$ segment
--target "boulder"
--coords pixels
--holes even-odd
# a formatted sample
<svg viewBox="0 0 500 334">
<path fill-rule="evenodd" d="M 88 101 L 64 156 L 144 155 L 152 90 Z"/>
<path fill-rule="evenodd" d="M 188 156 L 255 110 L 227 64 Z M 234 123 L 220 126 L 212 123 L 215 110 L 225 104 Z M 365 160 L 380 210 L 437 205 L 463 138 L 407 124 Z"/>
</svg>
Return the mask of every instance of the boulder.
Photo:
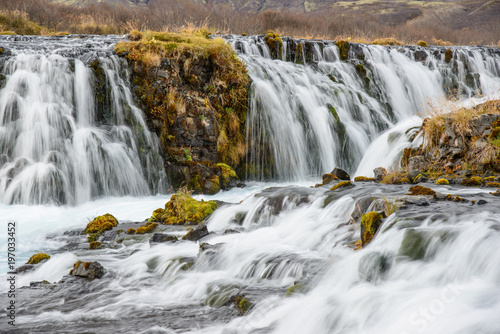
<svg viewBox="0 0 500 334">
<path fill-rule="evenodd" d="M 335 167 L 331 173 L 329 173 L 335 176 L 340 180 L 350 180 L 350 177 L 348 173 L 342 169 Z"/>
<path fill-rule="evenodd" d="M 171 243 L 178 241 L 178 239 L 176 236 L 172 235 L 165 234 L 161 233 L 154 233 L 152 237 L 150 238 L 149 243 L 151 244 L 156 243 L 173 242 Z"/>
<path fill-rule="evenodd" d="M 374 173 L 374 177 L 375 181 L 380 182 L 381 182 L 386 175 L 387 175 L 387 171 L 385 168 L 381 167 L 378 167 L 373 170 Z"/>
<path fill-rule="evenodd" d="M 207 225 L 202 225 L 190 230 L 187 234 L 182 237 L 182 240 L 185 240 L 196 241 L 200 239 L 209 234 L 208 230 L 206 226 Z"/>
<path fill-rule="evenodd" d="M 105 273 L 103 266 L 99 262 L 93 261 L 95 262 L 86 262 L 78 261 L 73 265 L 73 269 L 70 271 L 70 275 L 83 278 L 94 279 L 96 278 L 99 279 L 103 277 Z"/>
</svg>

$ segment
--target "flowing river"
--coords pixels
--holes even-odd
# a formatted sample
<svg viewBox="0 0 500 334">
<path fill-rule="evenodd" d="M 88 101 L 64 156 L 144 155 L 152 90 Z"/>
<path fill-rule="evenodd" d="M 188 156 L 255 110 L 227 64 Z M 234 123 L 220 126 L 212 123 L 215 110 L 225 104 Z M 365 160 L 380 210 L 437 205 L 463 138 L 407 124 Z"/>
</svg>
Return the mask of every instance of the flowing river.
<svg viewBox="0 0 500 334">
<path fill-rule="evenodd" d="M 364 64 L 351 54 L 349 62 L 339 60 L 339 50 L 332 42 L 284 40 L 277 57 L 261 37 L 226 36 L 248 68 L 253 82 L 247 123 L 248 159 L 257 169 L 245 186 L 211 196 L 195 195 L 196 199 L 223 201 L 206 223 L 210 234 L 197 241 L 151 244 L 148 235 L 137 235 L 107 249 L 89 250 L 86 237 L 80 233 L 92 218 L 108 212 L 128 226 L 138 226 L 169 199 L 167 178 L 162 171 L 157 137 L 148 131 L 141 110 L 133 103 L 126 63 L 111 51 L 121 36 L 0 37 L 0 45 L 10 53 L 1 55 L 0 122 L 0 215 L 3 227 L 0 233 L 0 285 L 3 322 L 6 317 L 7 293 L 7 221 L 17 221 L 16 263 L 21 266 L 33 253 L 44 252 L 53 256 L 29 273 L 17 275 L 17 314 L 15 331 L 2 322 L 0 333 L 284 333 L 413 333 L 500 334 L 500 198 L 490 194 L 491 189 L 426 184 L 437 192 L 466 198 L 464 202 L 426 200 L 407 204 L 386 219 L 370 245 L 355 252 L 355 243 L 360 237 L 358 209 L 375 210 L 407 192 L 410 185 L 388 185 L 357 182 L 354 187 L 330 191 L 328 187 L 311 188 L 324 174 L 338 165 L 354 175 L 370 176 L 374 167 L 395 167 L 403 148 L 420 142 L 413 135 L 421 124 L 428 99 L 444 99 L 453 95 L 468 104 L 500 95 L 500 51 L 484 47 L 453 47 L 453 59 L 447 63 L 443 48 L 358 46 Z M 63 280 L 77 260 L 101 262 L 107 273 L 103 278 L 29 287 L 31 282 Z M 232 297 L 245 296 L 253 305 L 245 315 L 239 316 Z M 182 237 L 186 232 L 184 226 L 167 226 L 163 232 Z M 298 60 L 290 50 L 299 43 L 308 51 Z M 287 290 L 298 283 L 302 289 L 287 296 Z"/>
</svg>

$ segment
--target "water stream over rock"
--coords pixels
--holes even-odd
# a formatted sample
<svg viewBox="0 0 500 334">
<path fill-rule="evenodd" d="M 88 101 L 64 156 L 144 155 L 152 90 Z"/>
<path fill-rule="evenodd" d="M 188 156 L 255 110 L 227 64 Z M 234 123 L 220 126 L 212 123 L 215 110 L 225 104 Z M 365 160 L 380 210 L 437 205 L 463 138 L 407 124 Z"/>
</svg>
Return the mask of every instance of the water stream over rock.
<svg viewBox="0 0 500 334">
<path fill-rule="evenodd" d="M 447 62 L 444 48 L 389 47 L 352 45 L 347 62 L 339 60 L 339 48 L 331 42 L 282 40 L 277 49 L 269 48 L 263 36 L 225 36 L 247 64 L 252 81 L 251 109 L 247 119 L 250 169 L 249 178 L 274 180 L 268 183 L 248 181 L 246 187 L 194 198 L 219 201 L 219 208 L 205 221 L 209 234 L 196 241 L 183 240 L 155 243 L 151 234 L 127 234 L 122 231 L 143 225 L 153 211 L 169 201 L 156 137 L 149 130 L 130 93 L 126 63 L 112 53 L 112 46 L 121 37 L 0 37 L 2 73 L 0 80 L 0 213 L 3 222 L 17 221 L 17 267 L 38 251 L 50 254 L 52 258 L 17 276 L 17 305 L 16 330 L 20 333 L 218 333 L 222 334 L 295 333 L 500 334 L 500 198 L 486 188 L 426 184 L 443 197 L 405 196 L 410 186 L 357 182 L 352 186 L 332 191 L 330 186 L 311 188 L 320 174 L 340 165 L 353 174 L 369 175 L 374 167 L 392 165 L 422 122 L 421 111 L 428 98 L 458 95 L 466 99 L 500 93 L 500 56 L 497 50 L 480 47 L 454 47 L 452 60 Z M 360 236 L 359 220 L 363 211 L 382 211 L 397 198 L 402 207 L 386 218 L 370 245 L 354 251 Z M 87 236 L 81 233 L 91 218 L 110 212 L 120 223 L 101 237 L 102 248 L 90 250 Z M 107 273 L 102 278 L 89 281 L 67 275 L 76 261 L 98 261 Z M 0 257 L 0 303 L 7 306 L 7 257 Z M 160 225 L 155 232 L 179 238 L 186 234 L 185 226 Z M 7 229 L 0 229 L 0 252 L 7 255 Z M 0 333 L 15 333 L 1 323 Z M 6 319 L 6 308 L 2 306 L 1 317 Z M 442 199 L 452 193 L 455 201 Z M 243 311 L 240 300 L 246 297 Z"/>
</svg>

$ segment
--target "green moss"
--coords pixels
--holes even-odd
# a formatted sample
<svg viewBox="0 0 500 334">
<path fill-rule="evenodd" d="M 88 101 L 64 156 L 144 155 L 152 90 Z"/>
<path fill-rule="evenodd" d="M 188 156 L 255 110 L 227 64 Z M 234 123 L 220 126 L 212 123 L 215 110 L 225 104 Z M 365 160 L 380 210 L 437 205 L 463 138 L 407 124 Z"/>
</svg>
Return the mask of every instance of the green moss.
<svg viewBox="0 0 500 334">
<path fill-rule="evenodd" d="M 343 187 L 348 187 L 354 185 L 350 182 L 352 181 L 342 181 L 338 183 L 329 190 L 331 190 L 333 191 Z"/>
<path fill-rule="evenodd" d="M 306 286 L 302 284 L 296 284 L 292 286 L 286 291 L 286 297 L 290 297 L 294 294 L 303 292 L 306 288 Z"/>
<path fill-rule="evenodd" d="M 447 49 L 445 52 L 445 62 L 448 63 L 451 61 L 453 54 L 452 50 L 451 49 Z"/>
<path fill-rule="evenodd" d="M 129 228 L 126 233 L 129 234 L 135 234 L 135 229 L 133 228 Z"/>
<path fill-rule="evenodd" d="M 158 223 L 147 222 L 144 226 L 139 227 L 135 230 L 135 234 L 140 234 L 151 233 L 158 225 Z"/>
<path fill-rule="evenodd" d="M 42 261 L 48 259 L 46 260 L 50 259 L 50 255 L 43 253 L 37 253 L 30 257 L 30 258 L 27 263 L 28 264 L 36 264 Z"/>
<path fill-rule="evenodd" d="M 449 185 L 449 181 L 446 179 L 442 178 L 437 180 L 434 182 L 438 185 Z"/>
<path fill-rule="evenodd" d="M 461 184 L 465 186 L 480 186 L 481 184 L 481 177 L 477 176 L 473 176 L 473 177 L 462 180 Z"/>
<path fill-rule="evenodd" d="M 149 221 L 156 222 L 161 222 L 161 217 L 165 214 L 165 210 L 161 208 L 157 208 L 159 209 L 154 210 L 151 217 L 150 216 Z"/>
<path fill-rule="evenodd" d="M 488 176 L 490 177 L 485 177 L 481 180 L 484 182 L 491 182 L 496 181 L 496 177 L 494 176 Z"/>
<path fill-rule="evenodd" d="M 155 130 L 160 136 L 160 141 L 164 152 L 168 152 L 172 146 L 173 133 L 172 129 L 179 125 L 178 114 L 185 111 L 186 92 L 172 88 L 170 92 L 166 95 L 164 88 L 158 86 L 156 76 L 150 75 L 151 69 L 161 67 L 162 59 L 168 59 L 172 62 L 184 67 L 186 75 L 176 80 L 183 84 L 196 86 L 197 80 L 189 80 L 194 78 L 188 67 L 198 65 L 211 69 L 208 83 L 203 87 L 193 87 L 201 96 L 205 96 L 205 107 L 212 110 L 220 116 L 218 120 L 217 160 L 233 167 L 239 166 L 245 156 L 246 140 L 246 127 L 241 125 L 245 123 L 248 106 L 248 91 L 250 84 L 250 80 L 244 64 L 240 61 L 230 46 L 221 38 L 208 38 L 209 33 L 205 30 L 191 32 L 173 33 L 148 31 L 137 34 L 138 41 L 116 43 L 115 49 L 118 54 L 124 56 L 135 70 L 132 78 L 148 119 L 158 124 Z M 185 154 L 186 162 L 196 162 L 192 154 Z M 228 114 L 225 110 L 232 110 Z"/>
<path fill-rule="evenodd" d="M 364 246 L 372 240 L 380 226 L 381 225 L 383 216 L 379 213 L 375 211 L 371 211 L 362 215 L 361 222 L 362 227 L 361 232 L 361 237 L 362 245 Z"/>
<path fill-rule="evenodd" d="M 194 199 L 189 195 L 184 193 L 177 193 L 171 197 L 170 201 L 165 204 L 165 213 L 161 218 L 162 223 L 171 225 L 190 224 L 199 224 L 212 214 L 218 206 L 216 202 L 212 201 L 198 201 Z"/>
<path fill-rule="evenodd" d="M 332 115 L 334 118 L 336 122 L 340 122 L 338 121 L 340 120 L 337 112 L 335 108 L 330 104 L 327 105 L 328 110 Z"/>
<path fill-rule="evenodd" d="M 436 194 L 437 193 L 433 190 L 429 188 L 418 185 L 417 185 L 409 188 L 409 190 L 408 194 L 411 195 L 430 195 L 432 196 Z"/>
<path fill-rule="evenodd" d="M 242 296 L 237 296 L 235 299 L 234 303 L 236 308 L 238 311 L 238 315 L 241 316 L 245 315 L 251 308 L 253 305 L 246 297 Z"/>
<path fill-rule="evenodd" d="M 94 241 L 93 241 L 89 244 L 89 248 L 90 250 L 95 249 L 99 249 L 102 244 L 102 242 Z"/>
<path fill-rule="evenodd" d="M 349 46 L 350 48 L 349 42 L 348 42 L 344 40 L 342 40 L 335 42 L 335 44 L 338 48 L 339 50 L 339 56 L 340 60 L 347 60 L 348 58 Z"/>
<path fill-rule="evenodd" d="M 422 40 L 421 40 L 417 42 L 417 45 L 423 47 L 427 47 L 428 45 L 426 44 L 428 43 Z"/>
<path fill-rule="evenodd" d="M 223 163 L 216 164 L 216 166 L 220 168 L 221 173 L 219 178 L 220 184 L 223 188 L 226 188 L 229 184 L 232 179 L 238 179 L 238 177 L 235 171 L 228 165 Z"/>
<path fill-rule="evenodd" d="M 375 180 L 374 178 L 371 178 L 363 176 L 358 176 L 354 178 L 354 181 L 357 182 L 371 182 Z"/>
<path fill-rule="evenodd" d="M 96 217 L 92 221 L 88 223 L 86 228 L 84 232 L 87 234 L 100 234 L 107 230 L 111 230 L 113 227 L 117 226 L 118 222 L 115 217 L 108 213 L 104 215 Z"/>
<path fill-rule="evenodd" d="M 87 241 L 90 242 L 96 241 L 99 236 L 99 234 L 97 233 L 92 233 L 87 236 Z"/>
<path fill-rule="evenodd" d="M 206 190 L 206 193 L 212 195 L 218 193 L 221 189 L 219 179 L 220 178 L 216 175 L 208 179 L 208 183 L 209 181 L 211 184 L 211 186 L 207 192 Z"/>
<path fill-rule="evenodd" d="M 487 185 L 485 186 L 490 187 L 500 187 L 500 183 L 498 182 L 489 182 L 485 184 Z"/>
</svg>

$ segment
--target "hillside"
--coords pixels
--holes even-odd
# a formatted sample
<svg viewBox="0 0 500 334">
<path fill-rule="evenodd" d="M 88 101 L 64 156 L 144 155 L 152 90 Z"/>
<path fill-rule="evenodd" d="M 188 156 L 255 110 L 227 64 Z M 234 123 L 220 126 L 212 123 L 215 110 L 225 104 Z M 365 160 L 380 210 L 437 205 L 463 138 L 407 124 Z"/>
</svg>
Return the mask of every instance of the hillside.
<svg viewBox="0 0 500 334">
<path fill-rule="evenodd" d="M 193 1 L 207 6 L 228 5 L 235 11 L 260 12 L 268 10 L 319 13 L 331 11 L 338 15 L 359 16 L 368 16 L 376 19 L 379 23 L 394 26 L 411 21 L 416 24 L 441 24 L 450 25 L 454 29 L 486 28 L 497 26 L 497 22 L 500 15 L 500 0 L 472 0 L 458 1 L 454 0 L 430 1 L 415 1 L 399 0 L 395 1 L 371 0 L 340 1 L 334 0 L 314 0 L 308 1 L 296 0 L 195 0 Z M 155 5 L 167 5 L 172 2 L 168 0 L 51 0 L 55 3 L 81 7 L 93 4 L 103 3 L 135 7 L 139 7 Z M 184 1 L 175 1 L 172 5 L 178 6 Z"/>
</svg>

